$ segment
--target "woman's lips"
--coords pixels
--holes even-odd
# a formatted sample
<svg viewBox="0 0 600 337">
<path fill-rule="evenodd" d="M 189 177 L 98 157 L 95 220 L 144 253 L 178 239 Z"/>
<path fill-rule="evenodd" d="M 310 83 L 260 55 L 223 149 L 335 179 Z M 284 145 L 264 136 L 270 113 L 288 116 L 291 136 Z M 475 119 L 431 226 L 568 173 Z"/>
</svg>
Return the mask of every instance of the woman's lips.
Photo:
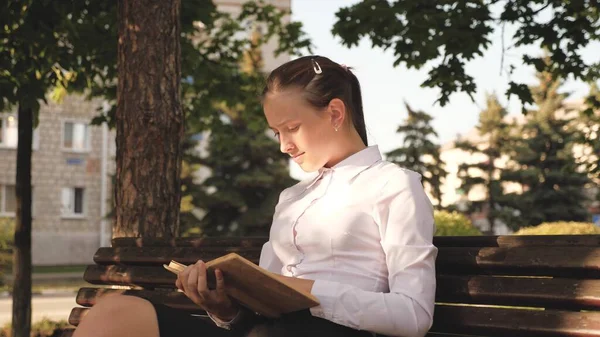
<svg viewBox="0 0 600 337">
<path fill-rule="evenodd" d="M 300 153 L 300 154 L 293 156 L 293 160 L 296 162 L 298 162 L 302 160 L 305 153 Z"/>
</svg>

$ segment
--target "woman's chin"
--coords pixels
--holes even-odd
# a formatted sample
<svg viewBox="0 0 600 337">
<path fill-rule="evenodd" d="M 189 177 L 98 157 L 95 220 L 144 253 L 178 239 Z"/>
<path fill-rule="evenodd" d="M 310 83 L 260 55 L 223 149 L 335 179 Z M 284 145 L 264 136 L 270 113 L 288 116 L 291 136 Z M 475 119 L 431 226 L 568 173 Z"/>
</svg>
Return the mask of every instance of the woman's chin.
<svg viewBox="0 0 600 337">
<path fill-rule="evenodd" d="M 298 164 L 303 171 L 307 173 L 311 173 L 317 171 L 322 167 L 320 166 L 305 162 L 301 162 L 303 163 L 298 163 Z"/>
</svg>

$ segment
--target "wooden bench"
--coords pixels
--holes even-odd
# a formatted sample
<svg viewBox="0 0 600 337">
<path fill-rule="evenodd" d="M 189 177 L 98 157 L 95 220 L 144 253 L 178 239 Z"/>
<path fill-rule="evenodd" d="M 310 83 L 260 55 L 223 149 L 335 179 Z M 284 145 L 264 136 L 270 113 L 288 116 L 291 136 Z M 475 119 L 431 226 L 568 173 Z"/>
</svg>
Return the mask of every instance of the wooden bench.
<svg viewBox="0 0 600 337">
<path fill-rule="evenodd" d="M 427 336 L 600 336 L 600 235 L 582 236 L 508 236 L 434 237 L 434 243 L 438 248 L 436 305 L 433 326 Z M 82 306 L 72 310 L 68 321 L 76 326 L 99 297 L 112 293 L 123 293 L 153 299 L 185 311 L 200 312 L 189 299 L 173 288 L 175 276 L 162 268 L 162 264 L 174 259 L 186 264 L 193 263 L 199 259 L 209 260 L 230 252 L 236 252 L 256 262 L 266 238 L 178 239 L 169 242 L 125 238 L 113 240 L 112 248 L 100 248 L 93 258 L 96 264 L 88 267 L 83 278 L 91 284 L 120 286 L 124 289 L 94 288 L 81 288 L 75 301 Z"/>
</svg>

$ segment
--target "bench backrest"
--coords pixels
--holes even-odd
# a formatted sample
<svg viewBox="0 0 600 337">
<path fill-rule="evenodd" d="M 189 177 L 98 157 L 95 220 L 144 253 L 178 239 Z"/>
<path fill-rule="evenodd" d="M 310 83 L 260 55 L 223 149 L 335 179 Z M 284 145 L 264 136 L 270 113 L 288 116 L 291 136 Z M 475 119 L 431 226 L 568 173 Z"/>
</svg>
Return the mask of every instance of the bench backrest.
<svg viewBox="0 0 600 337">
<path fill-rule="evenodd" d="M 430 336 L 441 336 L 447 334 L 486 336 L 600 336 L 600 235 L 579 236 L 511 236 L 435 237 L 433 243 L 440 249 L 436 264 L 437 282 L 435 317 Z M 117 286 L 112 288 L 82 288 L 77 295 L 77 303 L 84 308 L 74 308 L 68 321 L 75 326 L 101 295 L 117 292 L 149 298 L 186 311 L 199 312 L 192 302 L 174 289 L 175 276 L 161 266 L 173 259 L 186 264 L 195 263 L 199 258 L 207 261 L 229 252 L 235 252 L 257 262 L 265 237 L 247 238 L 177 239 L 167 242 L 158 240 L 125 238 L 113 240 L 113 247 L 99 249 L 93 258 L 96 264 L 88 267 L 83 278 L 91 284 Z"/>
</svg>

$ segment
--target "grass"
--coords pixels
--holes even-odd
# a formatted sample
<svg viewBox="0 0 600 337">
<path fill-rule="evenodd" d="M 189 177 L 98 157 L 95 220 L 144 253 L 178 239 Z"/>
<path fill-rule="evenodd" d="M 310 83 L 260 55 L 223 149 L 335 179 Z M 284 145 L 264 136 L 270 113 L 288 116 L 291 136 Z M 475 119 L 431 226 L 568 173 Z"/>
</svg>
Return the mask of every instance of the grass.
<svg viewBox="0 0 600 337">
<path fill-rule="evenodd" d="M 79 273 L 83 275 L 83 273 L 88 265 L 60 265 L 58 266 L 33 266 L 33 273 L 38 274 L 61 273 Z"/>
<path fill-rule="evenodd" d="M 56 321 L 45 318 L 41 320 L 33 323 L 31 327 L 31 336 L 44 337 L 50 337 L 55 335 L 59 332 L 67 328 L 73 327 L 65 320 Z M 10 336 L 11 324 L 7 323 L 2 327 L 0 327 L 0 337 L 6 337 Z"/>
</svg>

